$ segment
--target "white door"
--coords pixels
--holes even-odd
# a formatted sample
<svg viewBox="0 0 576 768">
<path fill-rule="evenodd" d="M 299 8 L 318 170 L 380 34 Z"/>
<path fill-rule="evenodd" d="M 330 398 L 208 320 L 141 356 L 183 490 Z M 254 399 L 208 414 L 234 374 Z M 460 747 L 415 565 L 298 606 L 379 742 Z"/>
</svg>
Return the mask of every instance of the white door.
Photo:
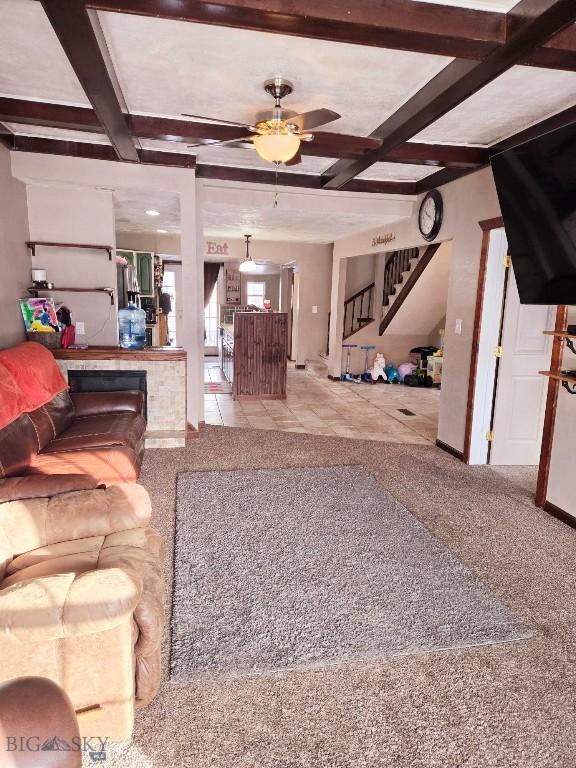
<svg viewBox="0 0 576 768">
<path fill-rule="evenodd" d="M 554 327 L 555 307 L 520 304 L 514 272 L 510 268 L 509 273 L 502 337 L 502 355 L 499 366 L 493 424 L 493 440 L 490 455 L 490 463 L 497 465 L 539 465 L 548 380 L 537 371 L 549 369 L 553 337 L 543 335 L 543 331 Z"/>
</svg>

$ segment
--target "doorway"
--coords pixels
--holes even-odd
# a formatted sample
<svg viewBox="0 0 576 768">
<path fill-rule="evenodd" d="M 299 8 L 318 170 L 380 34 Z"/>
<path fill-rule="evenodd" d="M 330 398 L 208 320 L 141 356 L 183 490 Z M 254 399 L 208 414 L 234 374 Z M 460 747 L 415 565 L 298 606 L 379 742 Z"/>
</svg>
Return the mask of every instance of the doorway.
<svg viewBox="0 0 576 768">
<path fill-rule="evenodd" d="M 484 281 L 478 298 L 482 303 L 481 311 L 477 315 L 479 320 L 476 363 L 471 379 L 475 381 L 468 460 L 469 464 L 489 464 L 497 466 L 517 466 L 536 467 L 539 463 L 546 403 L 547 381 L 538 371 L 549 368 L 552 342 L 543 332 L 554 326 L 555 307 L 521 304 L 504 229 L 491 230 L 485 254 Z"/>
</svg>

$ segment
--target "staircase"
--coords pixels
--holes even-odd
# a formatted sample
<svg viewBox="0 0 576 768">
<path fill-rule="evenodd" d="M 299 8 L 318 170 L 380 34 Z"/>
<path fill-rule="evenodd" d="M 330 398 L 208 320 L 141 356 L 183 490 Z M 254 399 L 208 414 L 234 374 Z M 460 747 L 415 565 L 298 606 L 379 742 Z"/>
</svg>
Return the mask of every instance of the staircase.
<svg viewBox="0 0 576 768">
<path fill-rule="evenodd" d="M 379 328 L 379 336 L 383 334 L 402 305 L 422 273 L 438 249 L 440 244 L 435 244 L 427 247 L 420 256 L 420 248 L 405 249 L 393 252 L 386 263 L 384 281 L 382 307 L 382 315 Z"/>
<path fill-rule="evenodd" d="M 371 283 L 346 300 L 344 306 L 343 339 L 346 339 L 368 324 L 374 321 L 373 312 L 375 283 Z"/>
<path fill-rule="evenodd" d="M 374 321 L 374 294 L 375 284 L 371 283 L 344 301 L 343 341 L 348 338 L 362 328 Z M 327 339 L 329 339 L 331 313 L 328 314 L 328 332 Z M 326 356 L 329 352 L 327 340 Z"/>
</svg>

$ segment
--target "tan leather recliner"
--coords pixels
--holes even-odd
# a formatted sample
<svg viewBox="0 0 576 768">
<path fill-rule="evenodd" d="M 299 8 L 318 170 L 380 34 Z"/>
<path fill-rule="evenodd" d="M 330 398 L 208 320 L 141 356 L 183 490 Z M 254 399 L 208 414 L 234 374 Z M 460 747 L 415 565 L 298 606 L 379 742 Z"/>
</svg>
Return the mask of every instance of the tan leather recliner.
<svg viewBox="0 0 576 768">
<path fill-rule="evenodd" d="M 104 489 L 72 491 L 49 497 L 27 498 L 0 504 L 0 682 L 26 675 L 49 677 L 67 692 L 75 709 L 91 713 L 79 719 L 82 735 L 105 736 L 115 741 L 129 738 L 132 731 L 134 706 L 144 706 L 154 697 L 160 681 L 160 644 L 163 620 L 161 567 L 164 549 L 159 535 L 148 526 L 151 502 L 145 489 L 135 484 L 120 484 Z M 39 492 L 46 492 L 46 478 L 25 478 L 26 485 L 37 483 Z M 18 495 L 34 495 L 34 490 L 22 491 L 20 478 Z"/>
</svg>

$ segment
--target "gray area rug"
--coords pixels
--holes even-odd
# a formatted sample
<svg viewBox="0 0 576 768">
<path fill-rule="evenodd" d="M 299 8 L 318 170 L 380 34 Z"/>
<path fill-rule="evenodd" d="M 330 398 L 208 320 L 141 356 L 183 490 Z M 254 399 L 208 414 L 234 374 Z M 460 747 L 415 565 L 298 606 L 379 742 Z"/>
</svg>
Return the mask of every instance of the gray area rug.
<svg viewBox="0 0 576 768">
<path fill-rule="evenodd" d="M 533 635 L 406 508 L 380 486 L 370 473 L 358 466 L 333 467 L 184 473 L 178 476 L 174 584 L 171 641 L 171 680 L 179 682 L 306 668 L 378 659 L 386 656 L 513 641 Z"/>
</svg>

